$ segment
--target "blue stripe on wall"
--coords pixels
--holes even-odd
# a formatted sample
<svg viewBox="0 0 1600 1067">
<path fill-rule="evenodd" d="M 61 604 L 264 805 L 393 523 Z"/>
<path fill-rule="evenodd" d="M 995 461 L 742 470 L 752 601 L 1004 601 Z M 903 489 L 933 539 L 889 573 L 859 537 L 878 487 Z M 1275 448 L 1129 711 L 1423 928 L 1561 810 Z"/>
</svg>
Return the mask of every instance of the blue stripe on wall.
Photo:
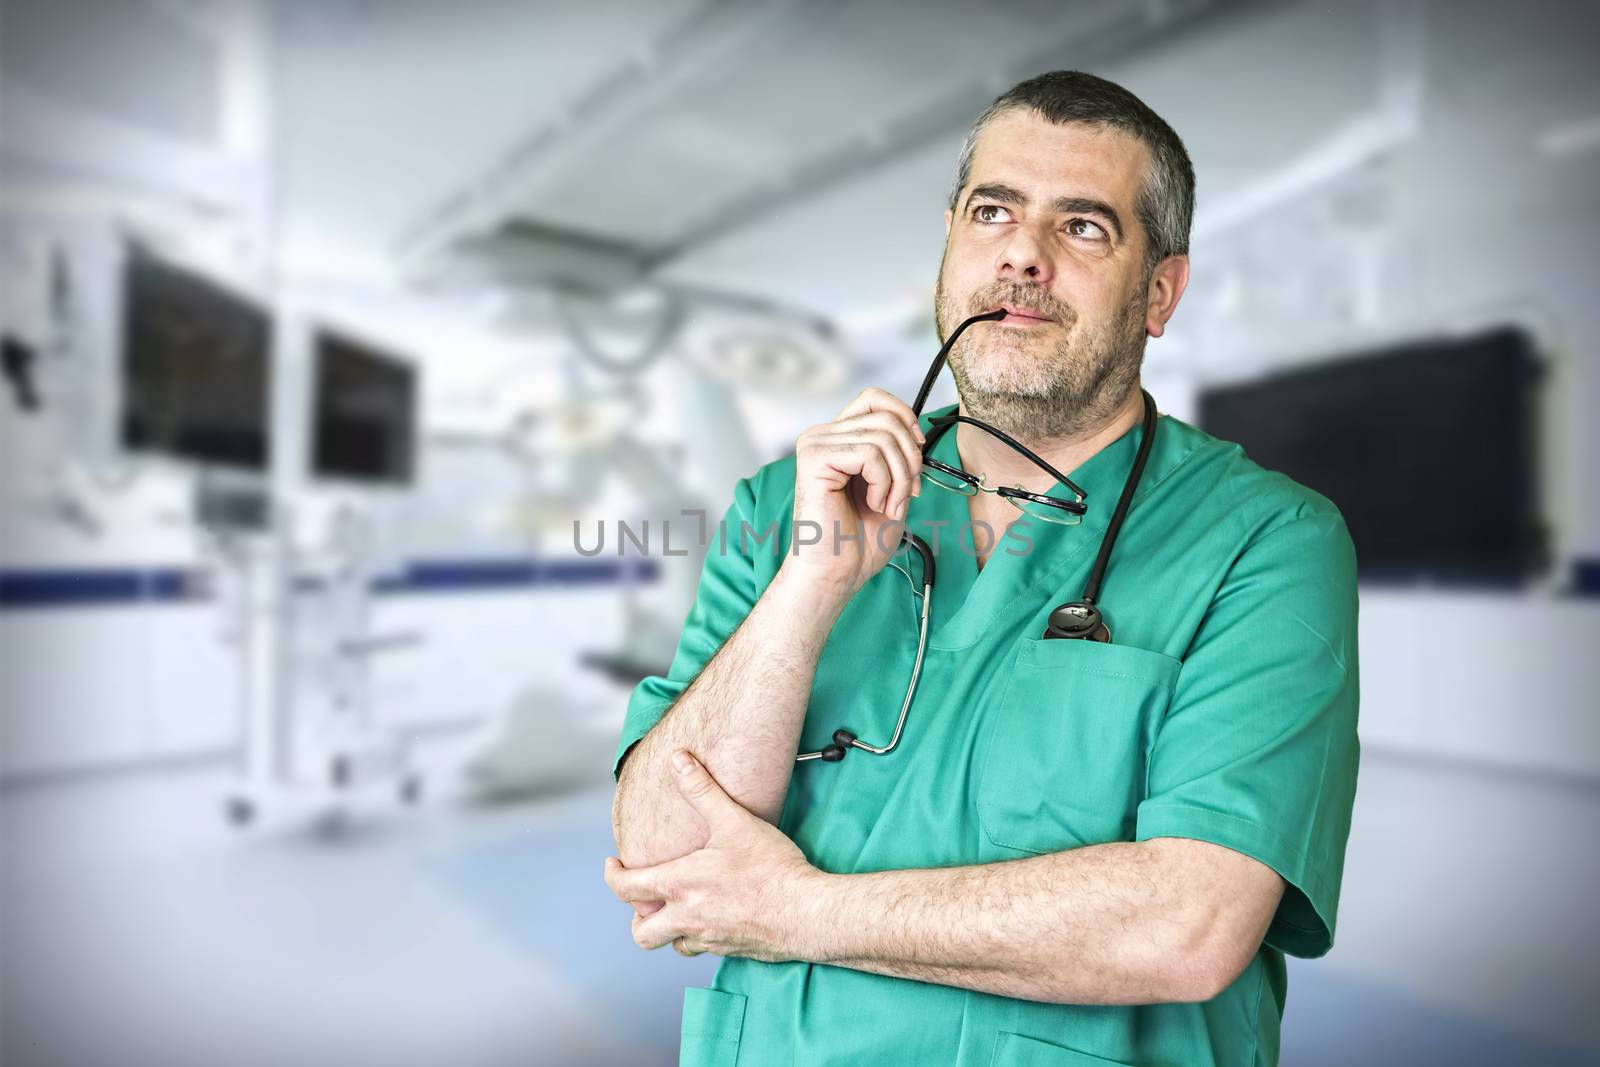
<svg viewBox="0 0 1600 1067">
<path fill-rule="evenodd" d="M 211 572 L 200 568 L 97 568 L 93 569 L 28 569 L 0 570 L 0 611 L 53 608 L 193 603 L 211 598 Z M 373 590 L 380 595 L 501 591 L 540 587 L 600 586 L 634 581 L 651 582 L 659 578 L 659 567 L 652 559 L 566 559 L 432 560 L 414 561 L 401 571 L 375 580 Z M 296 582 L 299 591 L 313 591 L 320 584 L 313 580 Z"/>
<path fill-rule="evenodd" d="M 457 592 L 539 586 L 605 585 L 637 581 L 654 581 L 660 570 L 654 561 L 646 559 L 563 560 L 518 560 L 416 561 L 398 573 L 379 579 L 374 585 L 375 591 L 385 594 Z"/>
<path fill-rule="evenodd" d="M 121 568 L 93 569 L 35 569 L 0 571 L 0 610 L 182 601 L 204 599 L 210 595 L 205 571 L 181 568 L 134 569 Z"/>
</svg>

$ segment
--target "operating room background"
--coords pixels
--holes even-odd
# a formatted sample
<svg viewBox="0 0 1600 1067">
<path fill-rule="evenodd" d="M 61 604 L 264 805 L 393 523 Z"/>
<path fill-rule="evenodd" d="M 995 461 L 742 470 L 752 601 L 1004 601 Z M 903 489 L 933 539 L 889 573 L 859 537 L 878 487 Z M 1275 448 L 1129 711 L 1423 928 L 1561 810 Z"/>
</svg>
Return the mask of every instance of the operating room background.
<svg viewBox="0 0 1600 1067">
<path fill-rule="evenodd" d="M 1592 887 L 1600 877 L 1600 719 L 1594 657 L 1600 649 L 1600 304 L 1600 20 L 1593 5 L 1554 2 L 837 2 L 379 3 L 368 0 L 3 0 L 0 11 L 0 697 L 0 1060 L 9 1063 L 674 1063 L 681 987 L 708 983 L 713 962 L 639 953 L 605 885 L 611 758 L 631 680 L 664 667 L 697 576 L 699 516 L 720 517 L 734 484 L 869 384 L 909 397 L 936 348 L 931 309 L 947 189 L 965 127 L 1000 90 L 1040 70 L 1079 66 L 1122 82 L 1181 133 L 1199 176 L 1192 282 L 1167 336 L 1149 344 L 1145 382 L 1164 411 L 1198 422 L 1209 398 L 1309 368 L 1335 372 L 1410 343 L 1511 329 L 1536 357 L 1525 507 L 1486 488 L 1451 502 L 1456 526 L 1540 520 L 1542 550 L 1509 573 L 1441 572 L 1424 559 L 1361 585 L 1362 765 L 1335 949 L 1322 961 L 1292 961 L 1284 1063 L 1600 1063 Z M 262 323 L 261 465 L 201 461 L 176 435 L 129 442 L 129 405 L 181 394 L 134 378 L 129 279 L 149 260 L 218 286 L 241 321 Z M 396 447 L 382 471 L 328 460 L 330 333 L 354 339 L 410 403 L 384 411 Z M 1402 437 L 1402 454 L 1371 457 L 1373 485 L 1441 444 Z M 1448 387 L 1417 409 L 1469 411 Z M 1511 440 L 1497 424 L 1457 427 L 1468 437 Z"/>
</svg>

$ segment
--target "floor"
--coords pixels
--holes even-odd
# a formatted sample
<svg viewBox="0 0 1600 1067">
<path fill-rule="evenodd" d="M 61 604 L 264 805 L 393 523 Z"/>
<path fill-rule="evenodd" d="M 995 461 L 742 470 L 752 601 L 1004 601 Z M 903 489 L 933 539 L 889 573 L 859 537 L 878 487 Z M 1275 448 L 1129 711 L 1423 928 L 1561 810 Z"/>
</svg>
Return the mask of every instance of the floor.
<svg viewBox="0 0 1600 1067">
<path fill-rule="evenodd" d="M 241 833 L 221 819 L 224 769 L 201 767 L 25 787 L 0 793 L 0 1056 L 7 1067 L 377 1065 L 673 1064 L 681 987 L 707 984 L 716 960 L 641 953 L 629 939 L 625 911 L 601 882 L 601 859 L 610 849 L 607 782 L 517 805 L 472 806 L 446 788 L 414 810 L 380 799 L 338 818 L 283 814 Z M 1585 913 L 1577 930 L 1556 921 L 1567 900 L 1533 902 L 1522 942 L 1561 934 L 1561 944 L 1516 953 L 1514 935 L 1491 929 L 1443 949 L 1441 931 L 1515 901 L 1523 886 L 1542 884 L 1539 833 L 1515 835 L 1514 796 L 1540 806 L 1589 876 L 1597 800 L 1591 788 L 1485 778 L 1368 756 L 1363 768 L 1358 834 L 1352 842 L 1338 949 L 1324 961 L 1292 962 L 1284 1064 L 1600 1064 L 1600 1032 L 1571 976 L 1589 973 L 1596 927 Z M 1426 837 L 1453 832 L 1430 810 L 1443 804 L 1525 859 L 1525 873 L 1463 881 L 1453 899 L 1419 909 L 1415 903 L 1486 860 L 1487 844 L 1463 855 Z M 1461 795 L 1492 805 L 1504 825 L 1482 818 Z M 1451 966 L 1475 971 L 1443 988 L 1436 978 Z M 1363 821 L 1361 809 L 1401 814 Z"/>
</svg>

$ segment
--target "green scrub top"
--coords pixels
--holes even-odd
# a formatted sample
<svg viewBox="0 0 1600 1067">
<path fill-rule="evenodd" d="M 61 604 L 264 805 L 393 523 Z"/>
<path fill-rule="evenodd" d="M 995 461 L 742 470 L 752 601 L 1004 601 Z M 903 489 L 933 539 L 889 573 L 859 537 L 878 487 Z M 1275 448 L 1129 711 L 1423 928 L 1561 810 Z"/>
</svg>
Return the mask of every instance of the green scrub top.
<svg viewBox="0 0 1600 1067">
<path fill-rule="evenodd" d="M 1039 639 L 1051 608 L 1078 598 L 1144 431 L 1138 424 L 1068 475 L 1086 491 L 1089 510 L 1080 526 L 1015 526 L 976 568 L 966 498 L 926 483 L 909 507 L 907 525 L 937 549 L 937 577 L 925 662 L 899 747 L 884 757 L 855 750 L 844 761 L 796 764 L 779 824 L 819 869 L 841 873 L 988 863 L 1110 842 L 1177 836 L 1210 841 L 1253 857 L 1280 873 L 1288 887 L 1259 951 L 1241 976 L 1210 1002 L 1127 1006 L 1047 1004 L 817 964 L 724 958 L 710 988 L 685 990 L 680 1062 L 690 1065 L 794 1067 L 899 1063 L 1050 1067 L 1128 1064 L 1188 1067 L 1276 1063 L 1286 984 L 1283 954 L 1316 958 L 1331 947 L 1359 761 L 1355 554 L 1342 517 L 1327 499 L 1250 461 L 1239 447 L 1162 414 L 1147 467 L 1108 566 L 1101 597 L 1115 643 Z M 788 551 L 795 467 L 792 454 L 740 481 L 725 516 L 726 552 L 716 531 L 668 676 L 644 679 L 631 694 L 615 768 L 750 611 Z M 886 566 L 851 599 L 826 642 L 815 677 L 800 747 L 820 750 L 840 725 L 879 746 L 891 736 L 912 666 L 918 634 L 916 598 L 905 575 Z M 960 465 L 955 431 L 936 443 L 933 456 Z M 758 535 L 776 522 L 779 539 L 740 538 L 741 523 Z M 920 564 L 905 552 L 896 560 L 917 575 Z"/>
</svg>

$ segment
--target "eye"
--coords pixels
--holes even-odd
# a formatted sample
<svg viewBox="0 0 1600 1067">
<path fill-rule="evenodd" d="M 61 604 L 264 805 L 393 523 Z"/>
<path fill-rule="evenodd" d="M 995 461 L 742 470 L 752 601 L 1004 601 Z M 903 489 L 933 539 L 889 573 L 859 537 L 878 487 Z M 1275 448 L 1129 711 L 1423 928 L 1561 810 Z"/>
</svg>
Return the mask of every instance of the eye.
<svg viewBox="0 0 1600 1067">
<path fill-rule="evenodd" d="M 1105 241 L 1108 236 L 1105 230 L 1098 224 L 1083 218 L 1073 218 L 1067 223 L 1066 228 L 1069 235 L 1091 241 Z"/>
<path fill-rule="evenodd" d="M 992 224 L 1009 220 L 1009 213 L 1005 207 L 993 204 L 983 204 L 975 207 L 972 212 L 973 220 L 981 224 Z"/>
</svg>

